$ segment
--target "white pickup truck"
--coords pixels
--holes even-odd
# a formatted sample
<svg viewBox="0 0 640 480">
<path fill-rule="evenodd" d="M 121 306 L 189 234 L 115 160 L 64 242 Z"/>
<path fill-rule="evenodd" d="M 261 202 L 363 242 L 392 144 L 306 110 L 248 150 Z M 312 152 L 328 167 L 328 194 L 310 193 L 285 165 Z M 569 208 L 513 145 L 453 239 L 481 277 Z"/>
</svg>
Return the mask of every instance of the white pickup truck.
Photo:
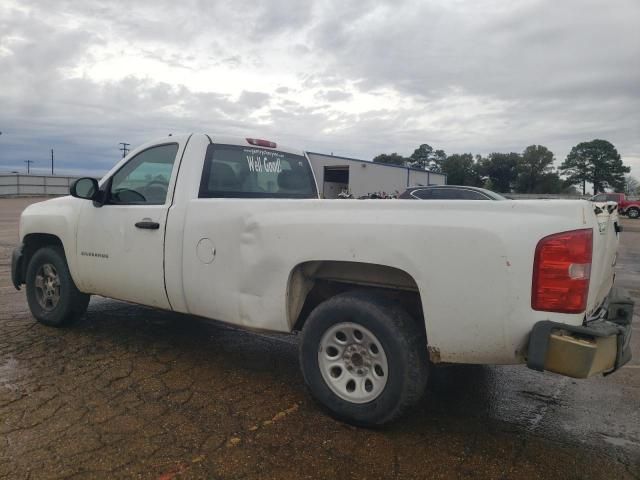
<svg viewBox="0 0 640 480">
<path fill-rule="evenodd" d="M 20 245 L 13 254 L 12 279 L 16 288 L 25 283 L 28 303 L 34 318 L 47 325 L 62 326 L 85 314 L 91 293 L 258 330 L 300 333 L 300 360 L 304 379 L 315 398 L 338 418 L 360 425 L 378 425 L 392 420 L 422 396 L 430 367 L 439 363 L 510 364 L 525 363 L 531 368 L 581 378 L 615 371 L 628 361 L 633 302 L 613 288 L 619 229 L 615 204 L 595 204 L 584 201 L 500 201 L 320 200 L 306 153 L 263 140 L 192 135 L 168 137 L 133 150 L 99 182 L 90 178 L 77 180 L 69 196 L 31 205 L 21 214 Z"/>
</svg>

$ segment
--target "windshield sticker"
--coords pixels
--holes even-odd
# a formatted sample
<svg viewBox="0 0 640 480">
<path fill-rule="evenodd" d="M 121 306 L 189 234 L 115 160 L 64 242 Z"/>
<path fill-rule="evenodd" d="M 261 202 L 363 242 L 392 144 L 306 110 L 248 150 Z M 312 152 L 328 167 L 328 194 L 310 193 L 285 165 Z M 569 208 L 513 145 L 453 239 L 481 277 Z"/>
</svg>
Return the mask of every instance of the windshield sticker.
<svg viewBox="0 0 640 480">
<path fill-rule="evenodd" d="M 281 159 L 284 158 L 284 154 L 277 152 L 254 149 L 245 149 L 244 152 L 245 156 L 250 172 L 268 173 L 272 173 L 276 174 L 282 172 Z"/>
</svg>

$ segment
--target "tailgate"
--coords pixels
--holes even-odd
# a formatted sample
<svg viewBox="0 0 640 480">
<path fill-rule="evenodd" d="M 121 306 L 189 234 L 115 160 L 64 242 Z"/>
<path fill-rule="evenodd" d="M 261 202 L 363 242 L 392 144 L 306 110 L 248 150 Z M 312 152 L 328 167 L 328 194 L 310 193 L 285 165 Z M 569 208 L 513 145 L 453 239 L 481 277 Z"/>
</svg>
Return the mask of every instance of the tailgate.
<svg viewBox="0 0 640 480">
<path fill-rule="evenodd" d="M 594 226 L 592 263 L 589 292 L 589 298 L 587 306 L 587 316 L 602 304 L 612 287 L 619 240 L 619 223 L 617 207 L 615 202 L 594 203 L 591 213 Z"/>
</svg>

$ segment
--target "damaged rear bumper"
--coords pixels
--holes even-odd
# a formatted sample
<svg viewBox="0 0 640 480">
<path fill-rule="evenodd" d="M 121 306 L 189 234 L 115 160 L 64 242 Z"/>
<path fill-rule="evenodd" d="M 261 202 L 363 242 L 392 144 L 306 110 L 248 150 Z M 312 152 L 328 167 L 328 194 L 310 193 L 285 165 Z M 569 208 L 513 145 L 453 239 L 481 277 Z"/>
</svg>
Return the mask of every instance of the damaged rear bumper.
<svg viewBox="0 0 640 480">
<path fill-rule="evenodd" d="M 575 378 L 585 378 L 599 374 L 609 374 L 619 369 L 631 359 L 631 351 L 630 342 L 634 303 L 624 289 L 614 288 L 601 308 L 597 317 L 587 321 L 581 326 L 574 326 L 551 321 L 541 321 L 535 324 L 530 334 L 527 355 L 527 367 L 540 371 L 549 371 Z"/>
</svg>

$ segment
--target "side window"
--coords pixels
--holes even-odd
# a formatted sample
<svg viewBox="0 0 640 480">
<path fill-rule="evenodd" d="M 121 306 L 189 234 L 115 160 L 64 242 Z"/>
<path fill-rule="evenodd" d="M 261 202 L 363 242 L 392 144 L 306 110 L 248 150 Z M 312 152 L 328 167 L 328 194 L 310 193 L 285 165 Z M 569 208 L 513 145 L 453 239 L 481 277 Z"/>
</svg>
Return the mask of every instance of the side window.
<svg viewBox="0 0 640 480">
<path fill-rule="evenodd" d="M 420 199 L 431 199 L 432 197 L 432 191 L 428 189 L 423 189 L 421 190 L 415 190 L 413 193 L 414 196 Z"/>
<path fill-rule="evenodd" d="M 430 198 L 435 200 L 450 199 L 457 199 L 458 197 L 452 189 L 446 188 L 438 188 L 432 190 L 432 195 Z"/>
<path fill-rule="evenodd" d="M 488 200 L 488 198 L 482 194 L 478 192 L 470 190 L 463 189 L 459 189 L 457 193 L 458 193 L 457 197 L 458 199 L 467 200 Z"/>
<path fill-rule="evenodd" d="M 139 153 L 125 164 L 112 178 L 110 197 L 110 203 L 117 204 L 144 204 L 161 205 L 165 203 L 167 196 L 169 183 L 178 148 L 178 144 L 173 143 L 152 147 Z"/>
<path fill-rule="evenodd" d="M 615 194 L 609 194 L 606 196 L 607 201 L 618 202 L 619 200 L 619 195 Z"/>
<path fill-rule="evenodd" d="M 593 199 L 594 201 L 599 202 L 603 202 L 607 201 L 607 195 L 605 194 L 597 194 Z"/>
</svg>

